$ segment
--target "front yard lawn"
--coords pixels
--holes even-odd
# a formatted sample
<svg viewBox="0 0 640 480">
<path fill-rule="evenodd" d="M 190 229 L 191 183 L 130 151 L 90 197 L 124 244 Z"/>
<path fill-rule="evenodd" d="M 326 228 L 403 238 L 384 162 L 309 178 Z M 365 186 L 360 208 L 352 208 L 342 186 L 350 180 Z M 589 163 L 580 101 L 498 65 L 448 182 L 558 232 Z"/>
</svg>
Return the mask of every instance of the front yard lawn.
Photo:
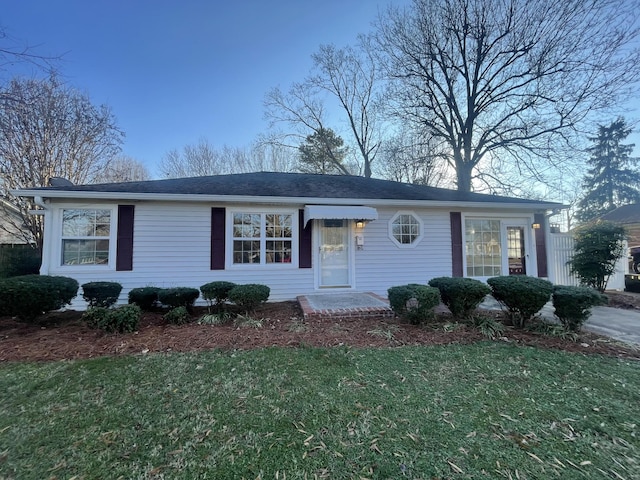
<svg viewBox="0 0 640 480">
<path fill-rule="evenodd" d="M 497 343 L 484 342 L 467 345 L 365 349 L 344 347 L 322 348 L 271 348 L 255 350 L 160 354 L 46 363 L 0 363 L 0 479 L 85 479 L 102 478 L 151 479 L 244 478 L 248 479 L 357 478 L 523 478 L 640 478 L 640 429 L 637 424 L 640 401 L 640 363 Z"/>
</svg>

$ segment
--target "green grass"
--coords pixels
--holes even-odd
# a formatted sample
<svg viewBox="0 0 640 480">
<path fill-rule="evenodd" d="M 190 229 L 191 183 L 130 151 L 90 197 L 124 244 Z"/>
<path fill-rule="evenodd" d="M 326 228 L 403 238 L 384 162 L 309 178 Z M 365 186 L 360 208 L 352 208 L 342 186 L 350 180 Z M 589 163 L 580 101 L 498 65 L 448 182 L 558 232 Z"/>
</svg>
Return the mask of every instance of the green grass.
<svg viewBox="0 0 640 480">
<path fill-rule="evenodd" d="M 255 351 L 157 355 L 37 364 L 0 364 L 0 479 L 116 479 L 168 479 L 439 478 L 514 478 L 527 479 L 640 478 L 640 430 L 637 425 L 640 402 L 640 367 L 638 363 L 484 342 L 476 345 L 389 349 L 268 349 Z"/>
</svg>

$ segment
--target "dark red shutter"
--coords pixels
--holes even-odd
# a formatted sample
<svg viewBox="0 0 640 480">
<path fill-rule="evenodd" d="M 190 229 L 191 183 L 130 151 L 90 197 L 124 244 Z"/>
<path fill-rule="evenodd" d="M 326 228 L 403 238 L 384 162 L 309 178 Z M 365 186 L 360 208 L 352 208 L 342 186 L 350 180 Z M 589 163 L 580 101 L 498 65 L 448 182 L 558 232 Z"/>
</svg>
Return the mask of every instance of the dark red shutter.
<svg viewBox="0 0 640 480">
<path fill-rule="evenodd" d="M 305 228 L 304 221 L 304 210 L 300 208 L 299 213 L 299 268 L 312 268 L 312 221 L 308 222 Z"/>
<path fill-rule="evenodd" d="M 211 253 L 210 258 L 211 262 L 210 266 L 211 270 L 225 270 L 225 247 L 226 243 L 225 232 L 225 227 L 226 215 L 225 208 L 221 207 L 213 207 L 211 214 Z"/>
<path fill-rule="evenodd" d="M 463 277 L 463 254 L 462 229 L 461 212 L 450 212 L 451 237 L 452 257 L 452 277 Z"/>
<path fill-rule="evenodd" d="M 134 224 L 134 215 L 135 205 L 118 205 L 117 233 L 116 252 L 116 271 L 129 271 L 133 270 L 133 246 Z"/>
<path fill-rule="evenodd" d="M 548 277 L 547 249 L 546 246 L 546 235 L 545 233 L 547 228 L 545 214 L 534 214 L 534 223 L 540 225 L 540 228 L 534 230 L 535 232 L 535 238 L 537 261 L 538 277 Z"/>
</svg>

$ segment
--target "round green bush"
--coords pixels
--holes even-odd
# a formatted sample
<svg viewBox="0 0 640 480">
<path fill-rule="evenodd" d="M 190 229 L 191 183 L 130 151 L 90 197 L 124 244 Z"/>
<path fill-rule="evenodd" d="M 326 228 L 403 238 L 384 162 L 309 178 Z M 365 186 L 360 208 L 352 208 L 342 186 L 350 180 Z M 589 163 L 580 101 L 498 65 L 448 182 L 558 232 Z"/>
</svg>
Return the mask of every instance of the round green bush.
<svg viewBox="0 0 640 480">
<path fill-rule="evenodd" d="M 120 332 L 118 333 L 132 332 L 137 329 L 142 311 L 137 305 L 126 305 L 113 309 L 105 307 L 89 307 L 82 317 L 90 327 L 100 329 L 107 332 Z"/>
<path fill-rule="evenodd" d="M 591 309 L 593 306 L 602 305 L 607 303 L 607 298 L 594 289 L 586 287 L 566 286 L 556 286 L 553 291 L 552 298 L 556 316 L 558 317 L 566 330 L 576 332 L 580 331 L 581 327 L 591 314 Z"/>
<path fill-rule="evenodd" d="M 220 306 L 224 304 L 229 299 L 229 293 L 236 285 L 235 283 L 226 281 L 214 281 L 201 286 L 200 289 L 203 298 L 213 305 Z"/>
<path fill-rule="evenodd" d="M 544 305 L 549 301 L 553 290 L 553 285 L 549 281 L 539 278 L 521 275 L 515 276 L 502 276 L 489 278 L 487 282 L 491 288 L 492 294 L 495 299 L 502 304 L 507 307 L 509 318 L 514 326 L 520 328 L 524 327 L 525 323 L 541 310 Z"/>
<path fill-rule="evenodd" d="M 440 293 L 441 300 L 449 309 L 454 317 L 461 319 L 470 319 L 478 306 L 491 291 L 489 287 L 481 281 L 469 278 L 457 277 L 438 277 L 430 280 L 429 285 L 438 289 Z"/>
<path fill-rule="evenodd" d="M 168 311 L 163 317 L 166 321 L 172 324 L 177 325 L 182 325 L 191 322 L 192 318 L 185 306 L 179 306 Z"/>
<path fill-rule="evenodd" d="M 162 289 L 158 292 L 158 299 L 160 303 L 169 307 L 172 308 L 183 306 L 188 309 L 192 307 L 195 301 L 199 296 L 200 293 L 198 289 L 187 287 L 177 287 Z"/>
<path fill-rule="evenodd" d="M 411 284 L 406 285 L 390 287 L 387 292 L 390 305 L 395 314 L 406 319 L 413 324 L 419 324 L 434 317 L 433 309 L 440 303 L 440 297 L 438 289 L 427 285 Z"/>
<path fill-rule="evenodd" d="M 244 310 L 247 311 L 255 309 L 259 305 L 267 301 L 270 294 L 270 289 L 268 286 L 259 284 L 248 284 L 244 285 L 238 285 L 232 288 L 229 292 L 229 300 Z"/>
<path fill-rule="evenodd" d="M 104 307 L 108 308 L 116 303 L 122 289 L 122 284 L 115 282 L 90 282 L 82 285 L 83 293 L 83 299 L 88 303 L 90 307 Z"/>
<path fill-rule="evenodd" d="M 77 294 L 78 288 L 78 282 L 74 279 L 68 277 L 56 276 L 26 275 L 0 280 L 0 315 L 6 315 L 15 316 L 24 321 L 30 321 L 44 313 L 59 309 L 70 303 Z"/>
<path fill-rule="evenodd" d="M 152 309 L 158 301 L 158 294 L 161 288 L 157 287 L 141 287 L 131 289 L 128 295 L 128 303 L 137 305 L 143 310 L 147 311 Z"/>
</svg>

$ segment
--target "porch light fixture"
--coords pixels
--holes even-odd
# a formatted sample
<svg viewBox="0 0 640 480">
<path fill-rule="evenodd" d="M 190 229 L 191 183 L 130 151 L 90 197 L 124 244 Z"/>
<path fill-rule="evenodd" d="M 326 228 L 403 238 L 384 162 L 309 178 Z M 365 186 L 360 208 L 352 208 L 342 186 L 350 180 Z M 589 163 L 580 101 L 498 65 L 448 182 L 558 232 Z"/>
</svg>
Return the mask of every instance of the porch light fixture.
<svg viewBox="0 0 640 480">
<path fill-rule="evenodd" d="M 364 220 L 356 220 L 355 225 L 357 229 L 362 229 L 365 227 L 366 223 L 366 221 Z"/>
<path fill-rule="evenodd" d="M 539 229 L 541 228 L 541 224 L 539 223 L 533 223 L 532 226 L 533 229 Z"/>
</svg>

